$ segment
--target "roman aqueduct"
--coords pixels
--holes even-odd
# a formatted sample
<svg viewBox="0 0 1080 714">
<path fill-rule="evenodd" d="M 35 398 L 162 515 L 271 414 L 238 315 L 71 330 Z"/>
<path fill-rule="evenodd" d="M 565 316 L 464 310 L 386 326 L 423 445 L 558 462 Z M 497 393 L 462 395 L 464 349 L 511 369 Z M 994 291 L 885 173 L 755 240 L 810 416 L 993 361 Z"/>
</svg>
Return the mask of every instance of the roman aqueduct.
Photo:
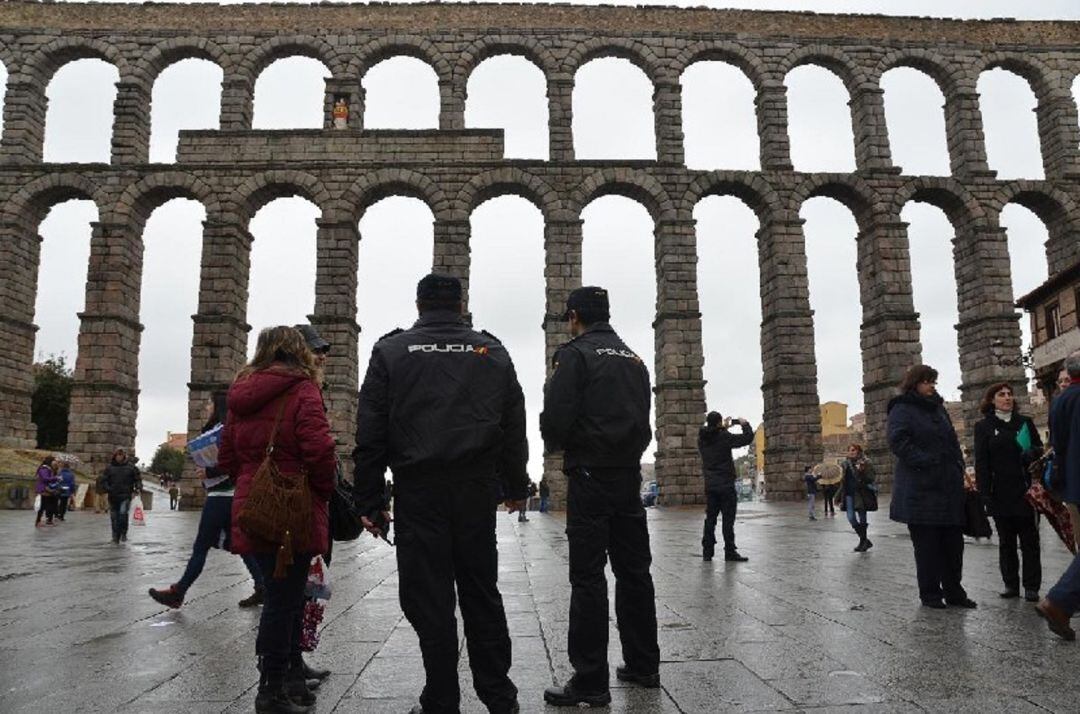
<svg viewBox="0 0 1080 714">
<path fill-rule="evenodd" d="M 770 493 L 794 496 L 801 467 L 820 458 L 819 402 L 800 206 L 812 196 L 830 196 L 846 205 L 856 218 L 867 436 L 872 457 L 887 465 L 882 429 L 885 406 L 900 372 L 921 357 L 919 317 L 913 306 L 908 241 L 900 210 L 910 201 L 928 202 L 944 210 L 953 225 L 963 398 L 970 408 L 985 385 L 1002 378 L 1023 382 L 1019 359 L 1021 342 L 1001 210 L 1012 201 L 1034 210 L 1049 229 L 1046 257 L 1051 274 L 1080 259 L 1080 125 L 1071 87 L 1080 70 L 1080 25 L 1075 23 L 941 20 L 683 9 L 504 5 L 79 5 L 18 2 L 0 4 L 0 59 L 9 72 L 0 155 L 0 343 L 0 442 L 23 446 L 33 443 L 30 407 L 41 220 L 53 205 L 72 198 L 91 199 L 97 206 L 76 365 L 69 449 L 100 465 L 115 445 L 134 443 L 138 389 L 142 229 L 153 209 L 178 196 L 198 200 L 205 208 L 199 299 L 191 351 L 189 428 L 196 429 L 207 392 L 228 382 L 246 357 L 250 217 L 277 197 L 300 195 L 320 207 L 314 322 L 336 346 L 328 371 L 328 399 L 333 424 L 345 446 L 355 426 L 358 356 L 357 290 L 358 221 L 368 206 L 389 195 L 417 196 L 435 216 L 433 267 L 469 280 L 471 211 L 487 199 L 513 193 L 533 202 L 544 215 L 547 355 L 564 339 L 559 314 L 569 290 L 581 283 L 582 208 L 599 195 L 622 194 L 646 205 L 655 225 L 657 474 L 666 503 L 698 503 L 700 492 L 695 437 L 705 406 L 693 208 L 706 195 L 735 195 L 758 215 L 764 414 Z M 612 56 L 628 59 L 653 83 L 657 161 L 580 161 L 574 159 L 571 98 L 577 69 L 592 59 Z M 679 79 L 686 68 L 701 60 L 721 60 L 738 66 L 754 84 L 760 151 L 760 171 L 694 171 L 685 167 Z M 547 80 L 550 158 L 546 161 L 504 160 L 499 130 L 465 129 L 466 80 L 481 61 L 500 54 L 522 55 L 542 70 Z M 119 70 L 109 164 L 42 163 L 47 84 L 59 67 L 82 58 L 101 58 Z M 797 173 L 790 162 L 784 77 L 805 63 L 823 66 L 841 78 L 850 96 L 857 170 L 849 174 Z M 928 73 L 943 93 L 951 176 L 908 176 L 891 159 L 879 79 L 895 66 Z M 1035 92 L 1045 180 L 998 181 L 987 162 L 976 82 L 981 72 L 998 66 L 1020 74 Z M 210 60 L 223 69 L 220 130 L 183 132 L 175 164 L 149 164 L 149 105 L 156 76 L 186 57 Z M 400 54 L 420 58 L 438 73 L 439 130 L 364 132 L 363 76 L 375 63 Z M 252 131 L 253 83 L 270 62 L 295 55 L 317 58 L 327 66 L 324 131 Z M 343 97 L 349 108 L 347 130 L 333 129 L 334 104 Z"/>
</svg>

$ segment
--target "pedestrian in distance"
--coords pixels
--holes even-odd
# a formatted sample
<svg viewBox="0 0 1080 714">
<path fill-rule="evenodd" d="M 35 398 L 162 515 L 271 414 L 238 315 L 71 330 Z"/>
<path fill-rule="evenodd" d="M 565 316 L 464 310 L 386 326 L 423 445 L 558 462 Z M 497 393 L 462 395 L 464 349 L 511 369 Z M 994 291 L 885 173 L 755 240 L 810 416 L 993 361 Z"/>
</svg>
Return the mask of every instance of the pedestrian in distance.
<svg viewBox="0 0 1080 714">
<path fill-rule="evenodd" d="M 720 413 L 713 411 L 707 415 L 705 425 L 700 428 L 698 438 L 698 448 L 702 458 L 706 503 L 706 514 L 702 538 L 703 560 L 710 561 L 714 558 L 716 540 L 715 533 L 718 514 L 722 520 L 722 536 L 724 541 L 725 561 L 744 562 L 749 559 L 739 553 L 736 545 L 734 529 L 738 499 L 735 487 L 736 473 L 731 450 L 747 446 L 753 442 L 754 433 L 746 419 L 725 420 Z M 740 434 L 732 434 L 728 428 L 736 423 L 740 426 Z"/>
<path fill-rule="evenodd" d="M 1070 378 L 1070 384 L 1054 401 L 1051 408 L 1050 421 L 1052 429 L 1052 444 L 1058 469 L 1063 472 L 1065 488 L 1064 502 L 1075 505 L 1080 504 L 1080 351 L 1075 351 L 1066 358 L 1065 366 Z M 1075 640 L 1075 633 L 1070 624 L 1070 619 L 1080 608 L 1080 555 L 1077 555 L 1058 581 L 1036 607 L 1039 614 L 1046 620 L 1051 631 L 1066 640 Z"/>
<path fill-rule="evenodd" d="M 539 513 L 545 513 L 548 511 L 548 504 L 550 497 L 550 488 L 548 483 L 546 477 L 542 477 L 539 483 L 538 491 L 540 500 L 539 505 Z"/>
<path fill-rule="evenodd" d="M 138 468 L 128 461 L 127 451 L 123 448 L 117 448 L 113 453 L 110 463 L 104 470 L 100 479 L 100 484 L 108 499 L 113 544 L 126 542 L 129 524 L 129 516 L 132 497 L 142 491 L 141 475 Z"/>
<path fill-rule="evenodd" d="M 1026 601 L 1038 602 L 1042 575 L 1037 513 L 1034 508 L 1024 497 L 1032 482 L 1028 470 L 1029 466 L 1042 455 L 1043 445 L 1038 429 L 1031 418 L 1021 414 L 1010 383 L 1002 382 L 989 386 L 980 404 L 983 419 L 976 423 L 974 437 L 974 459 L 977 489 L 986 513 L 994 519 L 999 543 L 999 566 L 1005 589 L 999 596 L 1006 599 L 1019 597 L 1021 582 Z M 1017 546 L 1018 539 L 1023 562 L 1022 581 Z"/>
<path fill-rule="evenodd" d="M 836 514 L 834 501 L 839 487 L 837 483 L 829 483 L 822 486 L 821 485 L 824 517 L 835 517 Z"/>
<path fill-rule="evenodd" d="M 526 504 L 525 508 L 518 512 L 518 522 L 528 522 L 529 519 L 527 518 L 526 513 L 531 506 L 532 500 L 537 495 L 537 488 L 536 484 L 530 481 L 528 485 Z"/>
<path fill-rule="evenodd" d="M 962 585 L 963 554 L 964 544 L 962 529 L 965 521 L 964 462 L 959 442 L 941 396 L 936 391 L 938 372 L 930 366 L 920 364 L 909 368 L 899 386 L 899 394 L 891 399 L 887 408 L 887 440 L 895 458 L 893 491 L 890 508 L 890 519 L 907 525 L 913 545 L 920 599 L 924 606 L 941 609 L 950 606 L 973 609 L 978 605 L 969 598 Z"/>
<path fill-rule="evenodd" d="M 551 375 L 545 387 L 541 431 L 548 451 L 563 450 L 563 469 L 567 479 L 567 528 L 571 592 L 567 646 L 573 675 L 565 684 L 546 689 L 544 701 L 555 706 L 603 706 L 610 702 L 608 658 L 608 601 L 605 565 L 609 558 L 615 579 L 615 609 L 625 665 L 616 668 L 616 679 L 652 688 L 660 686 L 655 599 L 647 521 L 641 499 L 641 456 L 651 440 L 649 372 L 641 359 L 619 337 L 611 326 L 608 293 L 601 287 L 583 287 L 570 292 L 564 314 L 572 339 L 557 350 Z"/>
<path fill-rule="evenodd" d="M 835 498 L 837 504 L 843 508 L 850 524 L 859 537 L 859 542 L 854 549 L 855 552 L 865 552 L 874 546 L 868 537 L 868 523 L 867 514 L 869 510 L 876 510 L 876 494 L 873 490 L 875 479 L 873 465 L 864 453 L 863 447 L 859 444 L 850 444 L 847 457 L 842 464 L 843 474 L 838 493 Z"/>
<path fill-rule="evenodd" d="M 215 465 L 198 471 L 206 494 L 190 557 L 181 578 L 167 588 L 149 588 L 149 596 L 157 602 L 171 608 L 181 608 L 187 592 L 203 571 L 209 551 L 215 547 L 227 552 L 231 546 L 232 508 L 235 489 L 235 479 Z M 207 403 L 205 421 L 200 433 L 205 434 L 219 428 L 227 417 L 227 392 L 223 390 L 214 391 Z M 262 603 L 264 590 L 263 577 L 253 554 L 245 554 L 240 557 L 254 581 L 254 593 L 238 603 L 242 607 L 256 606 Z"/>
<path fill-rule="evenodd" d="M 56 460 L 51 455 L 43 459 L 36 472 L 35 479 L 35 492 L 39 498 L 39 505 L 36 516 L 35 527 L 42 526 L 42 517 L 45 516 L 45 526 L 53 526 L 57 507 L 57 496 L 59 489 L 57 476 L 54 465 Z"/>
<path fill-rule="evenodd" d="M 385 473 L 388 466 L 393 471 L 393 510 L 401 610 L 418 635 L 426 679 L 416 711 L 435 714 L 459 712 L 458 639 L 455 611 L 455 585 L 463 620 L 469 663 L 478 697 L 491 713 L 518 712 L 517 689 L 510 678 L 511 642 L 502 598 L 497 585 L 496 507 L 501 500 L 510 513 L 524 509 L 528 482 L 526 467 L 528 456 L 524 398 L 509 352 L 492 334 L 472 330 L 463 319 L 462 283 L 456 278 L 432 273 L 419 280 L 416 293 L 417 320 L 410 329 L 390 332 L 375 343 L 359 396 L 354 464 L 355 501 L 365 527 L 374 535 L 386 536 L 390 519 Z"/>
<path fill-rule="evenodd" d="M 169 486 L 168 490 L 170 510 L 177 510 L 179 499 L 179 490 L 178 485 L 175 479 L 170 479 L 168 482 Z"/>
<path fill-rule="evenodd" d="M 60 484 L 60 492 L 58 498 L 57 517 L 60 521 L 64 521 L 71 502 L 75 495 L 77 488 L 77 484 L 75 474 L 71 467 L 70 463 L 66 461 L 58 461 L 59 470 L 58 477 Z"/>
<path fill-rule="evenodd" d="M 236 480 L 232 506 L 231 548 L 236 554 L 254 556 L 264 583 L 264 597 L 255 646 L 260 677 L 255 703 L 256 713 L 295 714 L 309 711 L 316 698 L 306 684 L 300 645 L 305 587 L 311 558 L 326 550 L 329 538 L 328 502 L 333 492 L 337 458 L 320 391 L 321 374 L 299 331 L 287 326 L 278 326 L 262 330 L 252 359 L 239 373 L 227 395 L 228 410 L 219 447 L 218 468 Z M 298 476 L 304 502 L 310 501 L 310 514 L 301 534 L 288 532 L 280 545 L 249 536 L 240 524 L 245 515 L 255 513 L 244 509 L 249 495 L 257 487 L 256 476 L 270 477 L 261 467 L 269 457 L 282 475 Z M 294 550 L 291 545 L 295 542 L 302 544 Z"/>
<path fill-rule="evenodd" d="M 821 477 L 814 473 L 813 466 L 807 466 L 804 470 L 803 478 L 806 488 L 809 516 L 809 520 L 816 520 L 815 509 L 815 501 L 818 490 L 818 482 Z"/>
</svg>

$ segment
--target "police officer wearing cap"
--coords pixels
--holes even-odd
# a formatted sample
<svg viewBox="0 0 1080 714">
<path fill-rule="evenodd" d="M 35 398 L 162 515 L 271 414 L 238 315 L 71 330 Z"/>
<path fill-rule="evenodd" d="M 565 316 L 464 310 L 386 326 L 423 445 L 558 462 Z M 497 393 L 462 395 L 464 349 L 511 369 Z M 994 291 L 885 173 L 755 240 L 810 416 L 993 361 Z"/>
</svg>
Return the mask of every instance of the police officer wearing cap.
<svg viewBox="0 0 1080 714">
<path fill-rule="evenodd" d="M 582 287 L 569 294 L 565 316 L 573 338 L 556 352 L 554 370 L 545 388 L 541 433 L 548 448 L 563 450 L 568 485 L 567 524 L 571 594 L 567 653 L 575 673 L 565 685 L 546 689 L 545 702 L 559 706 L 602 706 L 610 703 L 608 659 L 608 597 L 604 567 L 609 556 L 616 582 L 615 609 L 625 665 L 616 668 L 617 679 L 650 687 L 659 687 L 659 654 L 649 538 L 644 510 L 640 498 L 640 458 L 651 440 L 649 372 L 640 358 L 622 341 L 609 324 L 608 292 L 598 287 Z"/>
<path fill-rule="evenodd" d="M 509 678 L 511 643 L 501 595 L 498 589 L 495 512 L 500 499 L 511 513 L 524 508 L 528 485 L 524 399 L 511 358 L 500 342 L 489 334 L 471 330 L 462 319 L 462 287 L 456 278 L 434 274 L 424 277 L 417 286 L 418 319 L 411 329 L 391 332 L 376 342 L 359 396 L 354 483 L 357 506 L 370 533 L 381 534 L 388 518 L 384 474 L 388 465 L 394 473 L 394 513 L 401 608 L 419 637 L 427 679 L 415 712 L 459 712 L 458 641 L 455 614 L 455 585 L 460 604 L 474 685 L 480 699 L 491 712 L 518 712 L 517 689 Z"/>
</svg>

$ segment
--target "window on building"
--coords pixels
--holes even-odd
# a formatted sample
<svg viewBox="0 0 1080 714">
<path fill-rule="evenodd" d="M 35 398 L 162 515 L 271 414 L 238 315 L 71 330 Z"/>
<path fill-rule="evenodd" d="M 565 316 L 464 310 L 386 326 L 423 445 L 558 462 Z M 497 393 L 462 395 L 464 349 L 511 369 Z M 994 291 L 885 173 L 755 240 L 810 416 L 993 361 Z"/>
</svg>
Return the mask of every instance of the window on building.
<svg viewBox="0 0 1080 714">
<path fill-rule="evenodd" d="M 1060 311 L 1058 302 L 1046 306 L 1045 311 L 1046 322 L 1047 340 L 1051 340 L 1057 337 L 1061 332 Z"/>
</svg>

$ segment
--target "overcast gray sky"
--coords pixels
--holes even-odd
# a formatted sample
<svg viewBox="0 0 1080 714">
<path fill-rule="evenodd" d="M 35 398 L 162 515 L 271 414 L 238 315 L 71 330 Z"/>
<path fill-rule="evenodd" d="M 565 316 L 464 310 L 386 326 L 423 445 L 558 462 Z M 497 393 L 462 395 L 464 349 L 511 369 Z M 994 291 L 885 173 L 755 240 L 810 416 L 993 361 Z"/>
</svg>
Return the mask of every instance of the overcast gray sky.
<svg viewBox="0 0 1080 714">
<path fill-rule="evenodd" d="M 192 322 L 197 303 L 202 207 L 179 199 L 158 209 L 147 224 L 141 320 L 143 325 L 137 453 L 147 460 L 168 431 L 184 430 Z M 758 422 L 761 417 L 758 275 L 754 215 L 735 198 L 702 200 L 695 213 L 698 222 L 699 272 L 709 407 Z M 542 461 L 537 425 L 543 382 L 543 227 L 540 212 L 522 198 L 506 197 L 483 204 L 472 216 L 472 310 L 475 322 L 504 340 L 515 359 L 530 409 L 531 474 L 538 479 Z M 821 399 L 847 402 L 850 415 L 862 409 L 854 219 L 843 206 L 821 197 L 803 207 Z M 361 376 L 375 338 L 414 319 L 414 285 L 432 264 L 432 213 L 415 199 L 389 198 L 372 207 L 361 222 L 359 305 Z M 611 289 L 614 326 L 652 365 L 655 288 L 651 221 L 643 206 L 621 197 L 604 197 L 584 209 L 583 279 Z M 266 206 L 252 221 L 253 247 L 249 319 L 253 338 L 266 325 L 304 321 L 314 305 L 316 207 L 301 199 L 281 199 Z M 650 86 L 645 76 L 625 60 L 601 59 L 580 69 L 574 93 L 574 137 L 578 158 L 655 158 Z M 683 75 L 687 162 L 691 168 L 759 168 L 752 86 L 730 65 L 705 61 Z M 74 200 L 56 207 L 40 227 L 44 238 L 36 317 L 38 355 L 65 354 L 74 361 L 94 206 Z M 939 209 L 911 203 L 902 215 L 910 225 L 916 309 L 922 314 L 924 359 L 941 370 L 940 390 L 948 397 L 957 397 L 960 379 L 955 335 L 956 303 L 951 250 L 952 229 Z M 47 161 L 108 161 L 116 71 L 102 61 L 84 60 L 61 68 L 50 85 L 45 151 Z M 540 71 L 521 58 L 501 57 L 483 63 L 470 79 L 466 126 L 505 128 L 508 158 L 547 158 L 545 82 Z M 798 170 L 853 170 L 854 162 L 848 95 L 838 79 L 822 68 L 804 66 L 787 77 L 793 162 Z M 894 160 L 909 174 L 948 174 L 941 94 L 932 80 L 914 70 L 898 69 L 885 75 L 886 109 Z M 999 70 L 986 73 L 979 84 L 991 166 L 1003 177 L 1042 178 L 1032 90 L 1017 76 Z M 166 69 L 153 88 L 151 160 L 172 162 L 179 128 L 217 128 L 221 71 L 208 61 L 188 60 Z M 696 0 L 681 5 L 949 16 L 968 18 L 1080 19 L 1080 5 L 1073 0 L 952 2 L 867 0 L 702 3 Z M 395 58 L 375 67 L 364 80 L 369 128 L 432 128 L 437 126 L 438 92 L 434 71 L 415 58 Z M 293 57 L 268 67 L 256 85 L 255 128 L 321 127 L 324 67 L 314 60 Z M 1044 226 L 1027 210 L 1013 205 L 1006 210 L 1015 291 L 1022 294 L 1046 278 Z"/>
</svg>

